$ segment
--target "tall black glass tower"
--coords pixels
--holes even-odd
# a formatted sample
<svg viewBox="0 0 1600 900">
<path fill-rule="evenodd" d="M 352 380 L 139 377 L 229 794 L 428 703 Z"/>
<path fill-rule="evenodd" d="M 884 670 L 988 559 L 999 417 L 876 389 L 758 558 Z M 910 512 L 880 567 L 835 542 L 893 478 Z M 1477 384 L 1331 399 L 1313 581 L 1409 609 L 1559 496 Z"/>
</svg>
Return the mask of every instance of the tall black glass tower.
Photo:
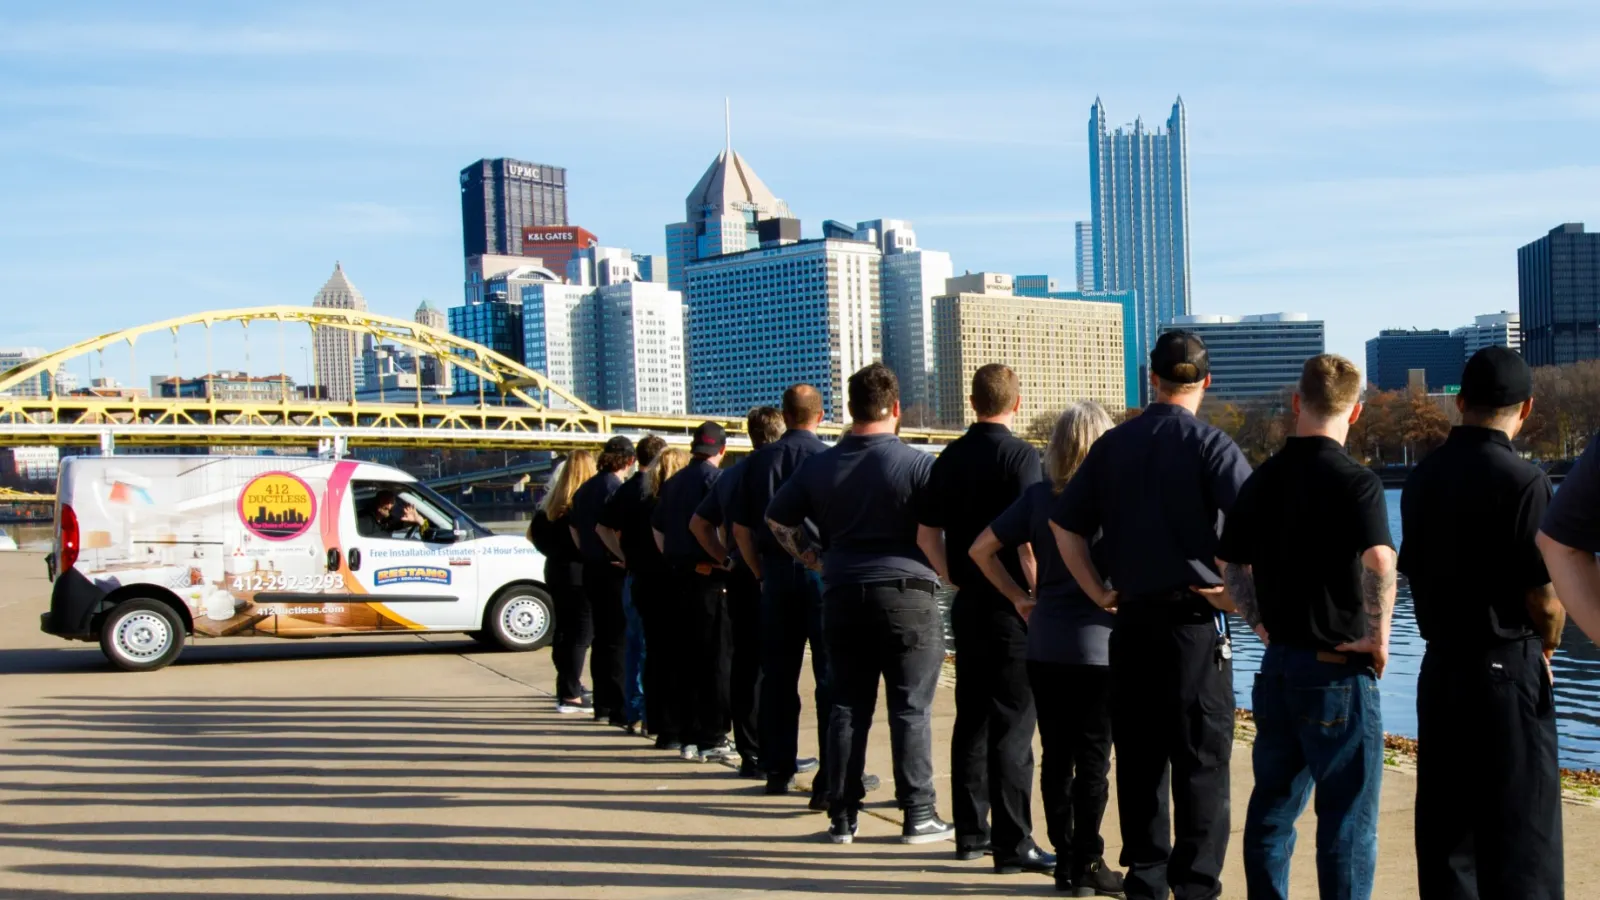
<svg viewBox="0 0 1600 900">
<path fill-rule="evenodd" d="M 478 160 L 460 172 L 464 257 L 486 254 L 522 255 L 522 229 L 526 226 L 567 225 L 566 172 L 564 168 L 504 158 Z"/>
</svg>

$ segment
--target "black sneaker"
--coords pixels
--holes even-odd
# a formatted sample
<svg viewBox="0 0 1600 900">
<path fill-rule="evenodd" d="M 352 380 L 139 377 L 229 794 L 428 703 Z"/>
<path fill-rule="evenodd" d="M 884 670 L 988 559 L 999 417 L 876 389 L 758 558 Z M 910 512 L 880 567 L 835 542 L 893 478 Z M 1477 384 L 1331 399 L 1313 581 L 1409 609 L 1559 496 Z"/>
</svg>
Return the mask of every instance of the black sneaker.
<svg viewBox="0 0 1600 900">
<path fill-rule="evenodd" d="M 1003 859 L 996 857 L 993 868 L 997 874 L 1007 875 L 1027 872 L 1041 874 L 1053 874 L 1057 867 L 1057 861 L 1055 856 L 1034 845 L 1020 855 Z"/>
<path fill-rule="evenodd" d="M 657 736 L 654 746 L 657 750 L 679 751 L 682 746 L 681 742 L 674 738 L 667 736 Z"/>
<path fill-rule="evenodd" d="M 976 844 L 962 845 L 959 836 L 957 840 L 956 859 L 963 861 L 974 861 L 992 853 L 991 844 L 986 840 Z"/>
<path fill-rule="evenodd" d="M 954 839 L 955 831 L 952 825 L 942 820 L 932 808 L 906 810 L 906 819 L 902 831 L 901 842 L 909 844 L 928 843 Z"/>
<path fill-rule="evenodd" d="M 768 775 L 765 787 L 765 794 L 775 796 L 788 794 L 794 788 L 795 784 L 792 777 L 779 775 Z"/>
<path fill-rule="evenodd" d="M 1057 889 L 1063 891 L 1071 889 L 1073 897 L 1079 898 L 1102 897 L 1125 898 L 1124 876 L 1119 872 L 1106 868 L 1103 858 L 1098 859 L 1088 864 L 1073 867 L 1072 877 L 1068 881 L 1067 885 L 1063 887 L 1062 869 L 1057 869 L 1056 880 Z"/>
<path fill-rule="evenodd" d="M 765 774 L 760 769 L 758 763 L 755 759 L 742 759 L 739 771 L 739 777 L 753 779 L 764 778 Z"/>
<path fill-rule="evenodd" d="M 801 758 L 796 760 L 796 765 L 795 770 L 797 774 L 803 774 L 812 772 L 818 769 L 819 765 L 819 761 L 815 758 Z"/>
<path fill-rule="evenodd" d="M 831 841 L 836 844 L 851 844 L 858 830 L 858 814 L 855 810 L 832 816 L 828 835 Z"/>
<path fill-rule="evenodd" d="M 593 711 L 592 701 L 587 697 L 575 699 L 561 699 L 557 701 L 556 711 L 561 714 L 579 714 Z"/>
</svg>

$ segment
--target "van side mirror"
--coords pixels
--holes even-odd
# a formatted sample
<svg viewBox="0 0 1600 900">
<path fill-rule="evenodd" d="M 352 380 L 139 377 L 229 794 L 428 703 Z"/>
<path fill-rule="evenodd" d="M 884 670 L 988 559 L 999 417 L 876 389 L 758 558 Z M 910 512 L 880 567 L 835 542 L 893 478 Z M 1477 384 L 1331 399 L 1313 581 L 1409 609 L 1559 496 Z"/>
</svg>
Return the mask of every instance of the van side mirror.
<svg viewBox="0 0 1600 900">
<path fill-rule="evenodd" d="M 341 555 L 338 547 L 331 547 L 327 549 L 326 560 L 326 569 L 331 572 L 339 570 L 340 565 Z"/>
</svg>

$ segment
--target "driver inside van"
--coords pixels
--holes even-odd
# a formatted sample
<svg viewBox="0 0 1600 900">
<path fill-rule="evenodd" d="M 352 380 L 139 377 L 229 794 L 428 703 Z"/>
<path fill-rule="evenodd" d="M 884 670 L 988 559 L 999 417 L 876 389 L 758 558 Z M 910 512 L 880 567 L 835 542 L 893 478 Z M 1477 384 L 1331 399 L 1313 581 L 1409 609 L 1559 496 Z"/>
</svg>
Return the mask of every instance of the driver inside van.
<svg viewBox="0 0 1600 900">
<path fill-rule="evenodd" d="M 375 494 L 366 514 L 358 518 L 358 532 L 367 537 L 391 537 L 394 533 L 414 529 L 425 531 L 429 524 L 413 506 L 397 499 L 395 492 L 388 490 L 380 490 Z"/>
</svg>

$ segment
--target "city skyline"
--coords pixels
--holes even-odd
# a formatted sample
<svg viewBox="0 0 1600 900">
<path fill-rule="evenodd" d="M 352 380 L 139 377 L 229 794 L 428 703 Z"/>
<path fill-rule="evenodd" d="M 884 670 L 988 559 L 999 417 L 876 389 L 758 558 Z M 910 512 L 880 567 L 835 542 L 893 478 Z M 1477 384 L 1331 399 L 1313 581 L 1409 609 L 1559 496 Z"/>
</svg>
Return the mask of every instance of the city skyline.
<svg viewBox="0 0 1600 900">
<path fill-rule="evenodd" d="M 414 12 L 389 17 L 294 3 L 263 9 L 91 6 L 98 15 L 43 11 L 8 22 L 1 73 L 18 138 L 0 148 L 0 186 L 15 208 L 0 248 L 0 288 L 12 299 L 46 294 L 61 272 L 117 280 L 118 290 L 77 300 L 83 313 L 63 320 L 42 303 L 17 310 L 0 343 L 57 348 L 89 334 L 201 309 L 300 302 L 339 258 L 380 312 L 404 315 L 422 298 L 459 295 L 459 170 L 467 160 L 508 155 L 567 168 L 571 216 L 615 246 L 662 253 L 662 225 L 680 220 L 684 186 L 723 142 L 722 97 L 733 97 L 735 142 L 812 228 L 825 216 L 898 216 L 916 222 L 922 244 L 950 251 L 960 269 L 1041 272 L 1073 280 L 1073 224 L 1090 213 L 1081 111 L 1098 95 L 1119 116 L 1164 109 L 1179 92 L 1188 106 L 1194 313 L 1248 314 L 1295 308 L 1327 321 L 1329 349 L 1360 361 L 1363 341 L 1385 327 L 1460 327 L 1478 314 L 1516 307 L 1516 248 L 1561 222 L 1600 220 L 1582 201 L 1600 194 L 1600 169 L 1582 153 L 1600 130 L 1600 107 L 1589 85 L 1600 66 L 1584 48 L 1600 34 L 1598 12 L 1584 4 L 1447 12 L 1406 5 L 1336 14 L 1237 6 L 1204 14 L 1171 3 L 1148 13 L 1026 7 L 1030 28 L 980 74 L 947 72 L 914 51 L 928 39 L 993 32 L 1017 17 L 948 6 L 916 38 L 871 42 L 872 53 L 905 72 L 894 89 L 861 88 L 815 78 L 828 60 L 863 51 L 886 11 L 868 11 L 862 32 L 822 39 L 820 23 L 779 29 L 763 14 L 716 25 L 719 39 L 778 34 L 770 53 L 790 69 L 756 92 L 735 76 L 678 89 L 651 75 L 688 40 L 704 40 L 704 23 L 633 7 L 607 39 L 623 49 L 610 72 L 574 74 L 591 38 L 578 22 L 549 21 L 554 40 L 545 80 L 593 86 L 589 101 L 528 118 L 460 115 L 463 97 L 496 111 L 523 90 L 494 76 L 493 61 L 458 58 L 467 24 Z M 977 111 L 1026 126 L 981 130 L 962 114 Z M 1138 68 L 1114 64 L 1132 43 L 1159 61 Z M 1563 134 L 1531 154 L 1524 135 L 1537 130 Z M 36 177 L 39 170 L 82 173 L 84 180 Z"/>
</svg>

